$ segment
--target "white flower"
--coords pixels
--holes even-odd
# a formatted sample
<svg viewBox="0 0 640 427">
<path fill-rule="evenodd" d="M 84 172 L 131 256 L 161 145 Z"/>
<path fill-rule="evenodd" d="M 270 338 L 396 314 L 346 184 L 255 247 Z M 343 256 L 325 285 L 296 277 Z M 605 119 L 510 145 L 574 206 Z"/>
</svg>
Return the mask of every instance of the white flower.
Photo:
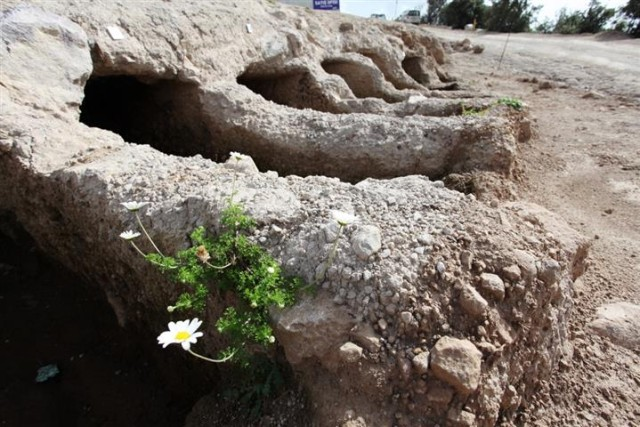
<svg viewBox="0 0 640 427">
<path fill-rule="evenodd" d="M 270 267 L 272 266 L 268 267 L 267 268 L 267 272 L 270 274 L 274 274 L 275 272 L 275 271 L 274 267 Z"/>
<path fill-rule="evenodd" d="M 195 344 L 198 338 L 204 335 L 202 332 L 196 332 L 203 322 L 194 317 L 194 319 L 175 322 L 169 322 L 168 326 L 169 330 L 164 332 L 158 336 L 158 344 L 162 344 L 164 349 L 171 344 L 181 344 L 184 350 L 189 350 L 191 344 Z"/>
<path fill-rule="evenodd" d="M 140 236 L 141 234 L 137 232 L 132 231 L 131 229 L 120 234 L 119 237 L 120 237 L 125 240 L 129 241 L 134 239 Z"/>
<path fill-rule="evenodd" d="M 332 209 L 331 214 L 333 219 L 341 226 L 345 226 L 355 222 L 358 220 L 357 216 L 347 213 L 341 211 L 333 210 Z"/>
<path fill-rule="evenodd" d="M 131 212 L 135 212 L 139 210 L 143 207 L 149 204 L 149 202 L 137 202 L 133 201 L 131 202 L 125 202 L 121 203 L 125 208 Z"/>
</svg>

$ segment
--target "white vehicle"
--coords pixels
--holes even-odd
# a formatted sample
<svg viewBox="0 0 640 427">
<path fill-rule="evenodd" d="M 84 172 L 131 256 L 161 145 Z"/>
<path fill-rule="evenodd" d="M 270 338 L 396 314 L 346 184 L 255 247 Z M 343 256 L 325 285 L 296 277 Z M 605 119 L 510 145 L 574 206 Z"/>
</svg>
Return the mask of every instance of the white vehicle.
<svg viewBox="0 0 640 427">
<path fill-rule="evenodd" d="M 418 10 L 410 10 L 403 12 L 397 19 L 397 21 L 402 22 L 414 24 L 418 25 L 419 23 L 420 25 L 420 11 Z"/>
</svg>

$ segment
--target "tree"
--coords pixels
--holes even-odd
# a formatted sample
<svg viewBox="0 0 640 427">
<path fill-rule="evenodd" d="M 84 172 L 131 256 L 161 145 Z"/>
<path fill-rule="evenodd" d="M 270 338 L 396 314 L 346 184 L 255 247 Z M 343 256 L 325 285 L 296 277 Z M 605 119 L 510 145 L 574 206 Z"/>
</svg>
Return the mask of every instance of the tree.
<svg viewBox="0 0 640 427">
<path fill-rule="evenodd" d="M 448 25 L 455 29 L 463 29 L 466 24 L 474 23 L 474 21 L 479 28 L 483 26 L 486 7 L 482 0 L 453 0 L 442 8 L 440 13 L 441 21 L 444 25 Z"/>
<path fill-rule="evenodd" d="M 428 4 L 427 16 L 426 19 L 428 24 L 439 24 L 441 21 L 440 15 L 443 7 L 447 0 L 428 0 L 427 4 Z"/>
<path fill-rule="evenodd" d="M 583 18 L 579 29 L 579 33 L 596 33 L 602 31 L 605 25 L 615 14 L 615 10 L 611 8 L 607 8 L 603 6 L 596 0 L 591 0 L 588 10 L 583 14 Z"/>
<path fill-rule="evenodd" d="M 565 8 L 561 9 L 558 19 L 554 28 L 554 32 L 565 34 L 590 33 L 596 33 L 602 31 L 607 22 L 614 16 L 615 10 L 610 8 L 606 8 L 600 4 L 597 0 L 592 0 L 587 10 L 582 12 L 578 11 L 569 14 Z"/>
<path fill-rule="evenodd" d="M 492 4 L 487 13 L 486 20 L 486 28 L 491 31 L 504 32 L 521 32 L 530 31 L 530 26 L 533 19 L 540 7 L 530 5 L 528 0 L 492 0 Z"/>
<path fill-rule="evenodd" d="M 582 13 L 578 11 L 573 12 L 569 13 L 566 8 L 562 8 L 559 13 L 557 21 L 553 29 L 553 33 L 568 34 L 577 34 L 582 23 L 583 19 Z"/>
<path fill-rule="evenodd" d="M 621 11 L 627 18 L 629 20 L 628 25 L 628 33 L 635 37 L 640 37 L 640 0 L 629 0 L 626 6 L 622 7 Z"/>
</svg>

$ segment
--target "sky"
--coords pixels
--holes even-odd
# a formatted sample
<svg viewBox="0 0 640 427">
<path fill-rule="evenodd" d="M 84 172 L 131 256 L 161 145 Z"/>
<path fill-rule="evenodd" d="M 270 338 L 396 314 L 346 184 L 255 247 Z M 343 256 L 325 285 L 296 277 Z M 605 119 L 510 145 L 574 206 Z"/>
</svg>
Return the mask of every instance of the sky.
<svg viewBox="0 0 640 427">
<path fill-rule="evenodd" d="M 367 17 L 375 13 L 382 13 L 386 15 L 388 19 L 392 19 L 404 11 L 411 9 L 421 9 L 424 13 L 426 10 L 426 0 L 340 0 L 340 4 L 341 12 L 361 16 Z M 563 1 L 551 0 L 530 0 L 531 4 L 537 6 L 541 5 L 542 7 L 536 18 L 540 23 L 546 19 L 554 20 L 557 16 L 558 12 L 564 7 L 569 11 L 586 10 L 589 4 L 589 0 L 567 0 Z M 618 8 L 625 5 L 628 0 L 600 0 L 601 4 L 607 7 Z"/>
</svg>

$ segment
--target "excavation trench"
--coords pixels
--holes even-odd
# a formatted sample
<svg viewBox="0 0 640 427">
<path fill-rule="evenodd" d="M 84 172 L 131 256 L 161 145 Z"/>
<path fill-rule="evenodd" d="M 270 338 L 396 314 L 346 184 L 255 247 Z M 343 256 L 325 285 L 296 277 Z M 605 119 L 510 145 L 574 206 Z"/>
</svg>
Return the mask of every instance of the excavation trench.
<svg viewBox="0 0 640 427">
<path fill-rule="evenodd" d="M 248 71 L 237 77 L 237 83 L 248 88 L 265 99 L 281 105 L 297 109 L 310 109 L 322 112 L 331 113 L 341 113 L 316 83 L 309 72 L 305 71 L 292 71 L 280 73 L 253 73 Z"/>
<path fill-rule="evenodd" d="M 326 175 L 354 183 L 367 178 L 388 178 L 416 174 L 438 177 L 454 172 L 464 172 L 474 168 L 509 173 L 513 149 L 504 145 L 506 131 L 488 120 L 453 121 L 445 116 L 458 114 L 460 109 L 456 101 L 433 99 L 424 104 L 394 103 L 375 83 L 370 69 L 355 62 L 332 60 L 323 62 L 324 69 L 343 78 L 356 96 L 366 98 L 366 102 L 355 106 L 363 113 L 371 106 L 372 114 L 336 114 L 340 108 L 351 108 L 347 103 L 337 103 L 330 90 L 322 87 L 308 71 L 292 70 L 274 73 L 247 71 L 238 77 L 237 82 L 263 98 L 256 98 L 245 91 L 236 99 L 237 87 L 231 83 L 208 87 L 204 93 L 198 84 L 176 80 L 145 78 L 123 75 L 92 76 L 86 84 L 80 119 L 83 124 L 115 132 L 128 142 L 148 145 L 167 154 L 183 156 L 199 155 L 218 162 L 226 160 L 233 150 L 252 156 L 261 171 L 273 170 L 283 175 Z M 414 58 L 402 65 L 419 81 L 420 58 Z M 265 99 L 288 108 L 274 107 Z M 479 144 L 474 141 L 474 135 L 483 141 Z M 425 120 L 421 116 L 435 116 Z"/>
</svg>

